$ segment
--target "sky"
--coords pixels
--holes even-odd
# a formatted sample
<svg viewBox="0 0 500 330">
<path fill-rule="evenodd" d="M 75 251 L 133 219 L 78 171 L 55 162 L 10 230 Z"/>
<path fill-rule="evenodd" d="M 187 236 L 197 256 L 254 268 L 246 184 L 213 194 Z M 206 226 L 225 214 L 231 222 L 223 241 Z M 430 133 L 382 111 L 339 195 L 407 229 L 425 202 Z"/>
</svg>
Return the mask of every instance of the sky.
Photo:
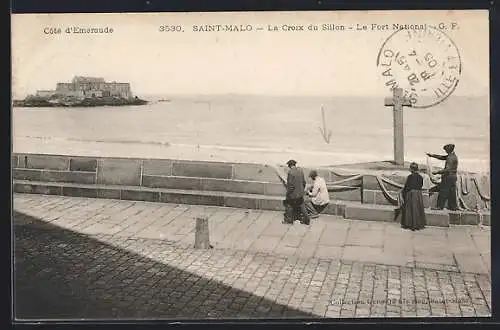
<svg viewBox="0 0 500 330">
<path fill-rule="evenodd" d="M 134 94 L 229 94 L 378 96 L 387 94 L 387 88 L 376 65 L 377 54 L 381 46 L 393 31 L 385 30 L 371 30 L 371 24 L 447 24 L 446 34 L 456 43 L 462 62 L 462 73 L 455 95 L 484 96 L 489 94 L 489 32 L 487 11 L 354 12 L 283 12 L 211 13 L 79 14 L 34 14 L 12 15 L 12 76 L 13 98 L 20 98 L 39 90 L 54 89 L 57 82 L 70 82 L 74 75 L 102 76 L 108 81 L 130 82 Z M 193 32 L 192 26 L 205 24 L 250 24 L 254 29 L 249 32 Z M 72 26 L 113 28 L 113 34 L 65 34 L 64 30 Z M 324 23 L 352 26 L 355 30 L 335 31 L 307 31 L 307 25 Z M 284 25 L 304 25 L 305 31 L 268 31 L 268 25 L 280 27 Z M 184 32 L 159 32 L 161 25 L 182 25 Z M 61 28 L 62 34 L 44 34 L 44 28 Z M 368 31 L 356 31 L 358 25 L 367 25 Z M 458 29 L 450 30 L 451 22 L 457 23 Z M 256 27 L 262 27 L 263 31 L 256 31 Z"/>
</svg>

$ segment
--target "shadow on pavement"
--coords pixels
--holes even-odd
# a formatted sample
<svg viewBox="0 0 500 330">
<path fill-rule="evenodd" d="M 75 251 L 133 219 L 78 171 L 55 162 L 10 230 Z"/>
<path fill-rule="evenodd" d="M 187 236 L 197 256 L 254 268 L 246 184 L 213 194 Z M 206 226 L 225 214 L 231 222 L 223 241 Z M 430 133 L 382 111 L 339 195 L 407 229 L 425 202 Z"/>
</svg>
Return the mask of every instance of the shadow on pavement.
<svg viewBox="0 0 500 330">
<path fill-rule="evenodd" d="M 106 319 L 129 318 L 166 318 L 170 319 L 231 318 L 280 318 L 284 317 L 311 318 L 316 316 L 309 313 L 298 311 L 226 285 L 153 260 L 149 258 L 104 243 L 85 235 L 64 229 L 47 223 L 22 213 L 14 211 L 13 219 L 15 231 L 15 266 L 14 277 L 15 319 L 71 319 L 94 318 Z"/>
</svg>

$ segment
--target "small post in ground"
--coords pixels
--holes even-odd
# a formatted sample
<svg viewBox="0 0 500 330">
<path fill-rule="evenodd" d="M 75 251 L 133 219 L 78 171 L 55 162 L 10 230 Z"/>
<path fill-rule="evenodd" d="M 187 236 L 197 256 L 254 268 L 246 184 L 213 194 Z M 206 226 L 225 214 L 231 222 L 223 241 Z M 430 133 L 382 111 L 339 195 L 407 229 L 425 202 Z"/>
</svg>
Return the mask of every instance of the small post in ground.
<svg viewBox="0 0 500 330">
<path fill-rule="evenodd" d="M 206 217 L 197 217 L 196 220 L 195 237 L 195 241 L 194 248 L 199 249 L 208 249 L 213 247 L 210 244 L 209 233 L 208 218 Z"/>
</svg>

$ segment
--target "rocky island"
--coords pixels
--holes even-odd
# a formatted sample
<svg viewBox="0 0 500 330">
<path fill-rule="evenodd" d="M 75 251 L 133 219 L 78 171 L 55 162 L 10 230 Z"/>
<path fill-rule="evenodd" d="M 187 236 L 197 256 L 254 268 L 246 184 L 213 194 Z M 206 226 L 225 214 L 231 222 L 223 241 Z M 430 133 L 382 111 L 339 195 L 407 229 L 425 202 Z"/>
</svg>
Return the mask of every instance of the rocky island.
<svg viewBox="0 0 500 330">
<path fill-rule="evenodd" d="M 146 105 L 147 101 L 132 95 L 131 89 L 129 83 L 112 82 L 106 82 L 103 78 L 75 76 L 71 83 L 57 83 L 55 90 L 41 90 L 37 91 L 36 95 L 30 95 L 22 100 L 13 100 L 13 107 L 84 107 L 113 106 Z"/>
</svg>

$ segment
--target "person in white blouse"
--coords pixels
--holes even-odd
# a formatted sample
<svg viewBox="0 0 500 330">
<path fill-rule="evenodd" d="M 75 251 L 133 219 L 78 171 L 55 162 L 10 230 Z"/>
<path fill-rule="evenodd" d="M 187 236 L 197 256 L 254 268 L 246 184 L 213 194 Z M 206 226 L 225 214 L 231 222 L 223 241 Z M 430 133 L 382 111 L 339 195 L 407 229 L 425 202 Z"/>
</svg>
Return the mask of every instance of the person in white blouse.
<svg viewBox="0 0 500 330">
<path fill-rule="evenodd" d="M 322 211 L 328 206 L 330 201 L 330 197 L 328 191 L 325 180 L 319 176 L 316 170 L 312 170 L 309 174 L 309 177 L 312 179 L 313 183 L 307 190 L 307 194 L 309 197 L 305 203 L 306 204 L 306 208 L 311 218 L 317 218 Z"/>
</svg>

